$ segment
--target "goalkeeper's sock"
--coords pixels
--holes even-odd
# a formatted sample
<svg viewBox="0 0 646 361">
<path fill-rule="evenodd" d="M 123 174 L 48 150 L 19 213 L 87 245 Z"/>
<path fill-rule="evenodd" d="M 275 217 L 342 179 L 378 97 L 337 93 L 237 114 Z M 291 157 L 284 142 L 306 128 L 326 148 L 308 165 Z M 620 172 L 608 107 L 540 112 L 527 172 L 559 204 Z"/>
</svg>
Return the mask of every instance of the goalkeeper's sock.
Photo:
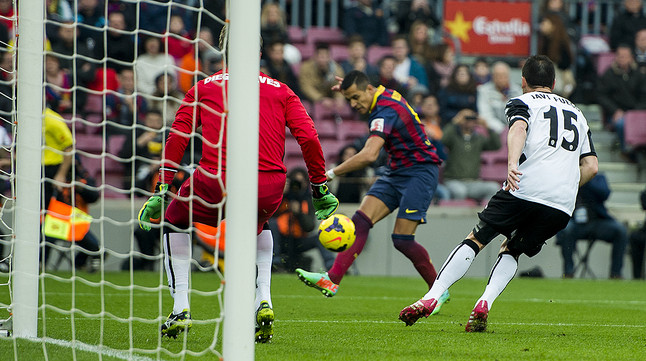
<svg viewBox="0 0 646 361">
<path fill-rule="evenodd" d="M 164 260 L 169 286 L 174 299 L 173 314 L 181 313 L 184 309 L 190 309 L 188 298 L 191 251 L 190 235 L 186 233 L 166 233 L 164 236 Z"/>
<path fill-rule="evenodd" d="M 262 301 L 267 301 L 272 308 L 271 293 L 270 289 L 271 281 L 271 269 L 273 257 L 273 239 L 271 231 L 267 229 L 263 229 L 257 237 L 257 243 L 256 266 L 257 270 L 256 283 L 256 296 L 254 309 L 258 309 Z"/>
<path fill-rule="evenodd" d="M 495 300 L 504 290 L 511 280 L 512 280 L 516 273 L 518 264 L 516 259 L 510 253 L 501 253 L 492 269 L 490 277 L 482 297 L 478 301 L 478 302 L 482 300 L 487 301 L 488 309 L 491 310 L 492 305 Z"/>
<path fill-rule="evenodd" d="M 479 250 L 478 246 L 472 240 L 465 240 L 456 247 L 449 256 L 440 270 L 436 279 L 433 284 L 433 286 L 423 298 L 424 299 L 430 299 L 432 298 L 438 300 L 443 293 L 452 285 L 464 276 L 468 270 Z"/>
<path fill-rule="evenodd" d="M 413 264 L 416 269 L 425 281 L 430 289 L 434 283 L 437 273 L 430 259 L 428 252 L 422 245 L 415 241 L 415 236 L 413 235 L 392 234 L 392 238 L 395 248 L 407 257 Z"/>
<path fill-rule="evenodd" d="M 368 236 L 369 230 L 372 228 L 373 224 L 369 217 L 361 211 L 357 210 L 351 219 L 355 225 L 356 238 L 354 244 L 347 250 L 338 254 L 332 267 L 328 272 L 329 279 L 336 284 L 339 284 L 356 257 L 360 254 L 364 247 Z"/>
</svg>

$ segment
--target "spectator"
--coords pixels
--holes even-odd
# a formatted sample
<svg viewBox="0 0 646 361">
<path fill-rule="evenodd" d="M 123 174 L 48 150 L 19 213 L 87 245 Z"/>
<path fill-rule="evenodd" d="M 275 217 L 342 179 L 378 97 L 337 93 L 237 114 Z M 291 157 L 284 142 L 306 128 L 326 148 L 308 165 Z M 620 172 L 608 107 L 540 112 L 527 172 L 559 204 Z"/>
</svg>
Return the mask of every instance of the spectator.
<svg viewBox="0 0 646 361">
<path fill-rule="evenodd" d="M 265 58 L 264 66 L 267 71 L 267 75 L 286 84 L 300 97 L 302 93 L 300 89 L 298 79 L 292 68 L 284 58 L 284 45 L 280 40 L 271 44 L 267 45 L 263 54 Z"/>
<path fill-rule="evenodd" d="M 137 12 L 138 4 L 136 3 L 119 0 L 107 0 L 107 13 L 118 12 L 122 13 L 124 15 L 126 23 L 126 28 L 131 31 L 135 30 L 135 26 L 137 22 Z M 64 0 L 62 1 L 68 1 Z"/>
<path fill-rule="evenodd" d="M 635 36 L 635 56 L 637 64 L 640 70 L 644 74 L 646 74 L 646 29 L 641 29 L 643 30 L 639 30 Z"/>
<path fill-rule="evenodd" d="M 433 54 L 431 58 L 433 70 L 433 79 L 437 78 L 439 83 L 439 89 L 447 86 L 452 73 L 456 66 L 455 58 L 455 54 L 452 48 L 447 43 L 441 43 L 433 46 Z"/>
<path fill-rule="evenodd" d="M 408 40 L 410 47 L 411 56 L 419 63 L 424 66 L 430 65 L 433 51 L 429 35 L 429 28 L 423 21 L 416 21 L 411 25 L 409 34 L 408 35 Z"/>
<path fill-rule="evenodd" d="M 77 23 L 81 24 L 78 29 L 81 42 L 86 43 L 91 48 L 103 42 L 103 28 L 106 23 L 101 7 L 99 5 L 99 0 L 78 0 L 78 9 L 76 17 Z M 97 47 L 98 49 L 102 49 L 102 47 Z"/>
<path fill-rule="evenodd" d="M 443 129 L 442 143 L 446 146 L 449 152 L 448 158 L 445 163 L 444 174 L 444 185 L 449 189 L 452 199 L 461 200 L 467 198 L 481 201 L 490 197 L 502 187 L 497 182 L 485 181 L 479 179 L 482 151 L 496 150 L 500 148 L 501 144 L 499 135 L 487 127 L 487 121 L 479 116 L 472 109 L 462 109 L 453 119 L 452 123 L 446 125 Z M 486 136 L 476 131 L 476 126 L 480 126 L 486 129 Z"/>
<path fill-rule="evenodd" d="M 387 25 L 384 13 L 377 3 L 370 0 L 358 0 L 355 5 L 345 9 L 343 17 L 343 28 L 347 36 L 360 35 L 364 40 L 366 46 L 378 45 L 383 46 L 387 46 L 389 37 L 387 29 Z"/>
<path fill-rule="evenodd" d="M 162 114 L 156 110 L 150 110 L 146 115 L 143 123 L 144 127 L 135 127 L 134 142 L 132 130 L 128 135 L 123 147 L 119 153 L 119 157 L 124 158 L 129 161 L 124 162 L 124 189 L 130 189 L 134 186 L 137 191 L 143 190 L 148 191 L 154 188 L 153 178 L 157 172 L 161 158 L 164 139 L 163 122 Z"/>
<path fill-rule="evenodd" d="M 52 41 L 58 37 L 58 26 L 62 23 L 69 23 L 74 21 L 74 13 L 70 4 L 67 0 L 46 0 L 46 17 L 48 21 L 46 24 L 46 37 Z M 6 26 L 6 24 L 3 20 L 1 23 Z"/>
<path fill-rule="evenodd" d="M 137 74 L 137 90 L 145 94 L 152 94 L 155 90 L 155 79 L 162 73 L 169 73 L 175 75 L 175 63 L 173 57 L 166 53 L 163 48 L 162 40 L 155 36 L 149 36 L 143 40 L 143 51 L 138 57 L 135 66 Z"/>
<path fill-rule="evenodd" d="M 348 58 L 339 64 L 342 66 L 344 73 L 348 73 L 354 70 L 362 71 L 368 75 L 370 79 L 375 79 L 378 75 L 379 71 L 377 67 L 369 63 L 366 58 L 366 47 L 362 37 L 359 35 L 353 35 L 348 40 Z"/>
<path fill-rule="evenodd" d="M 646 219 L 641 227 L 630 234 L 630 240 L 631 256 L 633 267 L 633 279 L 644 279 L 644 260 L 646 245 Z M 640 193 L 640 201 L 642 210 L 646 211 L 646 189 Z"/>
<path fill-rule="evenodd" d="M 412 57 L 409 53 L 409 47 L 408 42 L 405 36 L 396 36 L 391 43 L 393 54 L 396 60 L 396 64 L 394 72 L 394 77 L 404 86 L 407 91 L 419 86 L 428 89 L 428 78 L 423 66 Z"/>
<path fill-rule="evenodd" d="M 278 42 L 287 43 L 289 42 L 285 17 L 285 15 L 278 3 L 271 2 L 267 2 L 262 6 L 261 13 L 261 35 L 263 40 L 266 44 L 270 44 Z"/>
<path fill-rule="evenodd" d="M 611 65 L 599 79 L 597 88 L 598 94 L 598 101 L 602 108 L 606 122 L 614 129 L 617 134 L 622 152 L 627 153 L 624 143 L 624 113 L 629 110 L 640 109 L 646 109 L 646 76 L 639 72 L 630 46 L 626 45 L 619 45 L 616 51 L 616 55 L 615 59 Z"/>
<path fill-rule="evenodd" d="M 311 196 L 307 171 L 302 168 L 295 168 L 288 175 L 282 202 L 274 215 L 277 230 L 274 234 L 275 252 L 279 259 L 280 265 L 289 272 L 293 272 L 297 268 L 311 266 L 311 260 L 304 257 L 303 253 L 314 248 L 318 248 L 323 259 L 325 267 L 329 269 L 334 261 L 334 255 L 320 244 L 317 234 L 310 233 L 316 226 L 314 210 L 311 201 Z M 275 256 L 274 266 L 277 263 Z"/>
<path fill-rule="evenodd" d="M 553 92 L 567 98 L 573 91 L 576 84 L 572 70 L 572 66 L 574 62 L 574 57 L 572 53 L 570 38 L 560 16 L 552 13 L 548 13 L 543 16 L 539 26 L 538 49 L 538 54 L 548 56 L 556 66 L 556 79 Z"/>
<path fill-rule="evenodd" d="M 145 30 L 159 34 L 163 34 L 166 30 L 168 15 L 168 11 L 170 11 L 170 7 L 163 3 L 169 1 L 147 1 L 138 3 L 139 9 L 139 27 L 141 30 Z M 205 2 L 205 8 L 206 4 L 211 2 Z"/>
<path fill-rule="evenodd" d="M 430 5 L 430 1 L 426 0 L 411 0 L 413 1 L 405 1 L 411 4 L 410 6 L 406 6 L 400 1 L 396 11 L 396 18 L 399 30 L 398 31 L 399 34 L 408 34 L 411 28 L 411 24 L 418 22 L 424 23 L 429 29 L 435 29 L 441 24 Z"/>
<path fill-rule="evenodd" d="M 472 76 L 473 76 L 478 86 L 490 81 L 492 77 L 489 64 L 487 60 L 483 57 L 479 57 L 474 61 L 473 68 Z"/>
<path fill-rule="evenodd" d="M 214 41 L 212 33 L 208 27 L 200 30 L 198 37 L 199 39 L 197 49 L 197 54 L 194 50 L 190 53 L 185 55 L 179 62 L 179 66 L 182 70 L 178 72 L 178 83 L 181 91 L 186 92 L 192 87 L 195 82 L 204 78 L 200 72 L 207 72 L 208 66 L 211 62 L 216 61 L 222 62 L 222 54 L 214 48 Z M 210 71 L 207 75 L 213 74 Z"/>
<path fill-rule="evenodd" d="M 59 113 L 70 113 L 73 111 L 72 106 L 72 77 L 60 67 L 59 59 L 55 56 L 48 53 L 45 58 L 45 95 L 46 101 L 51 109 Z"/>
<path fill-rule="evenodd" d="M 130 134 L 131 131 L 129 127 L 140 122 L 144 117 L 147 111 L 147 103 L 143 96 L 139 94 L 135 95 L 135 85 L 134 72 L 132 68 L 123 67 L 118 75 L 119 88 L 116 93 L 109 92 L 106 96 L 106 117 L 109 121 L 109 134 L 114 133 Z M 112 126 L 111 121 L 124 126 L 126 127 L 116 127 Z"/>
<path fill-rule="evenodd" d="M 439 104 L 435 95 L 426 95 L 423 100 L 420 109 L 417 111 L 421 122 L 424 126 L 425 132 L 431 142 L 436 149 L 436 152 L 442 161 L 445 161 L 448 157 L 444 144 L 442 143 L 443 131 L 441 127 L 441 119 L 439 115 Z M 436 200 L 446 200 L 451 198 L 449 190 L 444 185 L 439 183 L 433 198 Z"/>
<path fill-rule="evenodd" d="M 113 12 L 108 15 L 108 30 L 106 34 L 106 47 L 104 47 L 104 42 L 103 35 L 97 43 L 96 50 L 100 60 L 106 60 L 108 68 L 114 69 L 118 73 L 123 66 L 120 62 L 128 63 L 132 63 L 134 59 L 134 42 L 132 36 L 123 32 L 127 31 L 124 14 L 119 12 Z M 107 48 L 107 54 L 103 51 Z"/>
<path fill-rule="evenodd" d="M 186 30 L 183 18 L 179 14 L 174 14 L 170 17 L 169 28 L 164 37 L 167 49 L 167 53 L 175 60 L 178 60 L 187 54 L 191 53 L 193 49 L 193 44 L 188 32 Z"/>
<path fill-rule="evenodd" d="M 394 72 L 397 60 L 394 56 L 390 55 L 386 55 L 379 60 L 378 65 L 379 73 L 377 79 L 372 82 L 376 85 L 382 85 L 387 88 L 395 90 L 401 94 L 406 97 L 404 85 L 399 82 L 394 76 Z"/>
<path fill-rule="evenodd" d="M 79 37 L 81 31 L 77 25 L 70 21 L 59 25 L 57 29 L 58 36 L 52 44 L 52 50 L 59 58 L 60 67 L 72 76 L 72 83 L 77 86 L 82 87 L 87 87 L 95 78 L 97 67 L 96 63 L 85 60 L 88 58 L 96 58 L 95 51 L 95 42 L 91 38 L 84 41 Z M 80 111 L 85 105 L 87 97 L 87 93 L 82 90 L 75 90 L 74 93 L 76 97 L 76 109 Z"/>
<path fill-rule="evenodd" d="M 566 29 L 568 34 L 571 39 L 578 39 L 578 34 L 575 22 L 573 22 L 565 9 L 565 5 L 563 0 L 544 0 L 540 12 L 540 16 L 542 17 L 548 14 L 553 14 L 558 15 L 561 19 Z"/>
<path fill-rule="evenodd" d="M 610 46 L 613 51 L 617 49 L 622 44 L 634 44 L 635 40 L 635 36 L 638 31 L 642 29 L 646 29 L 646 18 L 643 14 L 642 9 L 642 0 L 624 0 L 624 11 L 615 16 L 612 22 L 609 34 L 610 42 Z"/>
<path fill-rule="evenodd" d="M 495 62 L 492 67 L 492 80 L 478 87 L 477 92 L 477 107 L 479 115 L 486 121 L 490 129 L 494 130 L 498 134 L 502 133 L 508 126 L 507 118 L 505 114 L 505 107 L 509 99 L 522 95 L 522 90 L 518 85 L 510 83 L 510 69 L 509 65 L 503 62 Z"/>
<path fill-rule="evenodd" d="M 176 82 L 172 74 L 168 74 L 160 73 L 155 80 L 155 90 L 152 95 L 148 97 L 148 103 L 149 109 L 157 111 L 163 115 L 164 122 L 166 126 L 170 127 L 174 121 L 176 113 L 182 103 L 183 96 L 177 88 Z"/>
<path fill-rule="evenodd" d="M 334 92 L 331 88 L 338 83 L 335 77 L 344 77 L 344 72 L 340 65 L 331 59 L 329 47 L 326 43 L 317 44 L 315 53 L 312 59 L 305 61 L 300 68 L 299 81 L 300 87 L 307 100 L 314 102 L 320 102 L 329 110 L 341 109 L 345 107 L 345 98 L 338 92 Z"/>
<path fill-rule="evenodd" d="M 576 247 L 576 241 L 580 239 L 601 240 L 612 243 L 610 278 L 621 280 L 624 255 L 628 241 L 626 228 L 609 214 L 604 204 L 611 192 L 604 174 L 600 173 L 587 183 L 580 187 L 577 197 L 576 206 L 573 215 L 566 228 L 557 233 L 557 242 L 561 247 L 561 251 L 564 263 L 563 276 L 568 279 L 574 277 L 574 270 L 573 253 Z"/>
<path fill-rule="evenodd" d="M 14 53 L 10 52 L 0 52 L 0 117 L 7 119 L 11 119 L 11 113 L 14 109 L 13 98 L 14 100 L 14 92 L 13 83 L 15 79 Z M 5 132 L 10 129 L 10 125 L 3 123 L 2 128 Z M 0 145 L 3 139 L 3 137 L 0 137 Z"/>
<path fill-rule="evenodd" d="M 359 203 L 365 193 L 370 182 L 370 177 L 367 172 L 372 168 L 364 168 L 341 175 L 331 181 L 332 187 L 336 186 L 334 193 L 341 203 Z M 340 164 L 354 155 L 357 154 L 358 150 L 353 144 L 344 146 L 339 152 L 338 159 L 338 164 Z"/>
<path fill-rule="evenodd" d="M 444 124 L 450 122 L 458 112 L 464 109 L 477 110 L 477 89 L 475 81 L 471 75 L 468 65 L 461 64 L 454 69 L 449 82 L 445 88 L 441 89 L 438 95 L 438 99 L 440 103 L 440 114 Z"/>
</svg>

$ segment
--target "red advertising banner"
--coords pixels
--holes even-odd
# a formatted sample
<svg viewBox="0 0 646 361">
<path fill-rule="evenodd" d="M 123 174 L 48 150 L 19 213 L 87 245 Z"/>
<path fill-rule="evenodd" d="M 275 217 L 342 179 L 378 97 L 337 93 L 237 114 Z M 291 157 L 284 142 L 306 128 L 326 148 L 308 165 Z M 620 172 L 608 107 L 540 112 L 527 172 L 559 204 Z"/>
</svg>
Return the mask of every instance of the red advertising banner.
<svg viewBox="0 0 646 361">
<path fill-rule="evenodd" d="M 530 46 L 531 20 L 531 2 L 525 2 L 485 1 L 469 0 L 462 1 L 446 0 L 444 8 L 444 24 L 445 30 L 455 36 L 461 42 L 461 50 L 463 54 L 472 55 L 525 56 L 529 56 Z"/>
</svg>

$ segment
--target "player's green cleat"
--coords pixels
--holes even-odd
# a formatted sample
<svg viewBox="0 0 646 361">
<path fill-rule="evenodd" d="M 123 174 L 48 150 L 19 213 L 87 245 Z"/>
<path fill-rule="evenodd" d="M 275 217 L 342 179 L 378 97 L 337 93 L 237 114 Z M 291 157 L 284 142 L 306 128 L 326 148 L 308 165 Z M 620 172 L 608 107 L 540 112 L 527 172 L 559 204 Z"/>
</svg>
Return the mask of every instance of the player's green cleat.
<svg viewBox="0 0 646 361">
<path fill-rule="evenodd" d="M 162 324 L 161 329 L 161 333 L 162 337 L 165 336 L 175 338 L 182 332 L 188 332 L 192 326 L 192 320 L 190 311 L 188 309 L 184 309 L 183 311 L 177 314 L 171 313 L 166 321 Z"/>
<path fill-rule="evenodd" d="M 274 313 L 272 309 L 267 301 L 262 301 L 256 313 L 256 324 L 255 343 L 266 343 L 271 342 L 273 335 L 273 331 Z"/>
<path fill-rule="evenodd" d="M 296 272 L 300 280 L 309 286 L 319 290 L 321 292 L 327 297 L 331 297 L 335 295 L 338 290 L 339 286 L 330 280 L 327 273 L 322 273 L 308 272 L 297 267 Z"/>
<path fill-rule="evenodd" d="M 431 315 L 435 315 L 435 314 L 439 313 L 440 309 L 444 303 L 449 301 L 450 300 L 450 296 L 448 290 L 446 290 L 440 297 L 438 300 L 436 305 Z"/>
</svg>

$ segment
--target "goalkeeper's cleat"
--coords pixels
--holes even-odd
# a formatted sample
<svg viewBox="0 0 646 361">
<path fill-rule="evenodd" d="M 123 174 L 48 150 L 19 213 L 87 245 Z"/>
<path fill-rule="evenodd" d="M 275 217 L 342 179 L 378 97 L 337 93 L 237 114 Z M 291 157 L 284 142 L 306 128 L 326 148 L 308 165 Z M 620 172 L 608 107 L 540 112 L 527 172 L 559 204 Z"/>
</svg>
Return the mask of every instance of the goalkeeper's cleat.
<svg viewBox="0 0 646 361">
<path fill-rule="evenodd" d="M 184 309 L 183 311 L 177 314 L 171 313 L 161 327 L 161 333 L 162 337 L 165 336 L 175 338 L 182 332 L 188 332 L 192 326 L 192 320 L 190 312 L 188 309 Z"/>
<path fill-rule="evenodd" d="M 488 312 L 489 311 L 487 301 L 481 300 L 476 306 L 471 313 L 465 329 L 466 332 L 485 332 L 487 324 Z"/>
<path fill-rule="evenodd" d="M 267 343 L 271 342 L 273 335 L 274 312 L 267 301 L 262 301 L 256 313 L 256 324 L 255 343 Z"/>
<path fill-rule="evenodd" d="M 433 311 L 437 304 L 437 300 L 433 299 L 421 299 L 406 307 L 401 311 L 399 315 L 399 319 L 404 322 L 408 326 L 412 326 L 419 318 L 424 317 L 428 317 Z"/>
<path fill-rule="evenodd" d="M 443 304 L 449 301 L 450 300 L 450 296 L 448 290 L 446 290 L 439 298 L 435 307 L 431 314 L 432 315 L 436 315 L 440 310 Z"/>
<path fill-rule="evenodd" d="M 317 289 L 327 297 L 333 297 L 337 293 L 338 289 L 338 285 L 331 281 L 327 273 L 322 273 L 308 272 L 297 267 L 296 272 L 300 280 L 310 287 Z"/>
</svg>

